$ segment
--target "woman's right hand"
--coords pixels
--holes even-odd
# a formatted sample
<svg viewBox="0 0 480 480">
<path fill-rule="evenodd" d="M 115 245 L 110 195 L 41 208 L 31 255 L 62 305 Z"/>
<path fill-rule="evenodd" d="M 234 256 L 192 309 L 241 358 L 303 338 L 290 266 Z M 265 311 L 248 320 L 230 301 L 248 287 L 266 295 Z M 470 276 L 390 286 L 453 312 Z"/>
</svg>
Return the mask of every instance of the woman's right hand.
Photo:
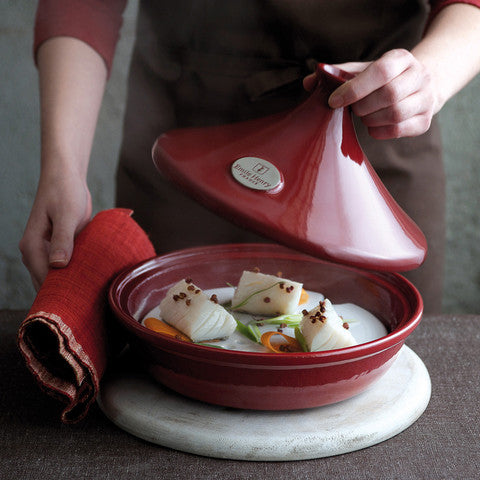
<svg viewBox="0 0 480 480">
<path fill-rule="evenodd" d="M 85 181 L 78 172 L 59 169 L 54 172 L 42 172 L 33 206 L 22 238 L 19 244 L 23 262 L 30 273 L 34 287 L 38 291 L 48 272 L 49 268 L 59 268 L 67 266 L 72 254 L 75 235 L 89 222 L 92 211 L 91 196 Z"/>
</svg>

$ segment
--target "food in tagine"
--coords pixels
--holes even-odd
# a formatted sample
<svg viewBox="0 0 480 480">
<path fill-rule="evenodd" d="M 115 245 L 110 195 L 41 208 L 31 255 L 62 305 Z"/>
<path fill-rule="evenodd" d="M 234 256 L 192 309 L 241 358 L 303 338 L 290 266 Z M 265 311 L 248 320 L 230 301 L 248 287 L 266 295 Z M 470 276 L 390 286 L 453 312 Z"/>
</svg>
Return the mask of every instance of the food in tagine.
<svg viewBox="0 0 480 480">
<path fill-rule="evenodd" d="M 237 310 L 247 312 L 256 315 L 270 315 L 293 314 L 297 312 L 303 285 L 300 283 L 285 279 L 278 276 L 264 274 L 259 272 L 244 271 L 241 277 L 232 299 L 232 310 Z"/>
<path fill-rule="evenodd" d="M 324 299 L 314 308 L 309 311 L 303 310 L 303 317 L 299 326 L 306 343 L 309 351 L 331 350 L 356 345 L 357 343 L 349 330 L 348 322 L 344 322 L 336 312 L 329 299 Z"/>
<path fill-rule="evenodd" d="M 220 304 L 216 294 L 211 292 L 204 292 L 189 279 L 183 280 L 170 289 L 158 307 L 143 319 L 143 323 L 147 328 L 185 341 L 213 347 L 245 351 L 282 353 L 289 352 L 306 352 L 336 349 L 358 344 L 349 329 L 352 315 L 347 313 L 350 320 L 346 321 L 338 314 L 330 301 L 318 293 L 305 291 L 302 284 L 280 277 L 281 273 L 276 276 L 245 271 L 236 289 L 232 292 L 233 286 L 215 290 L 222 299 Z M 369 314 L 358 307 L 347 304 L 338 306 L 343 311 L 349 312 L 353 309 L 361 317 Z M 290 295 L 282 290 L 289 288 L 290 293 L 295 290 L 300 291 L 293 297 L 297 303 L 295 307 L 290 300 L 286 302 L 282 296 Z M 262 313 L 263 303 L 276 305 L 274 316 Z M 257 285 L 259 289 L 253 290 L 251 285 Z M 300 308 L 307 303 L 300 314 Z M 271 300 L 264 302 L 265 296 Z"/>
<path fill-rule="evenodd" d="M 179 282 L 170 289 L 165 297 L 160 304 L 160 308 L 163 320 L 168 324 L 186 335 L 194 342 L 199 342 L 229 337 L 233 333 L 237 326 L 236 322 L 232 315 L 223 307 L 219 305 L 215 295 L 209 297 L 188 278 Z"/>
</svg>

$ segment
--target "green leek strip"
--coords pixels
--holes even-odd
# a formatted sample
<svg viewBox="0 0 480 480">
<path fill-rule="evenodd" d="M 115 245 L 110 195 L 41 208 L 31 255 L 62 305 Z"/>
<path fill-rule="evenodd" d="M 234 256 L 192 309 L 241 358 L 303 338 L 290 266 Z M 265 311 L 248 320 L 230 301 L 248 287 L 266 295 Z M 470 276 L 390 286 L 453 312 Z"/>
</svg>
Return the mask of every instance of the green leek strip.
<svg viewBox="0 0 480 480">
<path fill-rule="evenodd" d="M 254 296 L 264 292 L 278 285 L 284 281 L 279 281 L 268 287 L 254 292 L 247 297 L 240 303 L 236 305 L 231 307 L 232 310 L 235 310 L 243 306 Z"/>
<path fill-rule="evenodd" d="M 284 324 L 289 327 L 293 327 L 299 325 L 300 321 L 302 320 L 303 316 L 302 314 L 286 314 L 275 317 L 269 318 L 264 318 L 260 320 L 254 320 L 251 322 L 257 324 L 280 325 Z"/>
<path fill-rule="evenodd" d="M 261 334 L 260 330 L 257 325 L 251 325 L 253 324 L 246 325 L 240 321 L 236 319 L 237 325 L 237 331 L 251 340 L 257 343 L 260 343 Z"/>
<path fill-rule="evenodd" d="M 309 352 L 309 351 L 305 338 L 300 330 L 301 329 L 297 326 L 295 329 L 295 337 L 296 339 L 299 343 L 301 347 L 304 352 Z"/>
<path fill-rule="evenodd" d="M 220 345 L 211 344 L 207 343 L 199 342 L 194 342 L 198 345 L 210 347 L 215 348 L 221 349 L 225 349 L 226 348 Z"/>
</svg>

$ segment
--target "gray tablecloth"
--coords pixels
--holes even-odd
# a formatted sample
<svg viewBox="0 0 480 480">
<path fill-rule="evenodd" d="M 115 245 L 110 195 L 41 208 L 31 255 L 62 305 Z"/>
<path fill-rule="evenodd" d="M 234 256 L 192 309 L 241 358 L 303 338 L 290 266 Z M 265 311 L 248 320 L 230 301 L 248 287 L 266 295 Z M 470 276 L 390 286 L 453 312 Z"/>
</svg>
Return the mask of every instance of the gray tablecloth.
<svg viewBox="0 0 480 480">
<path fill-rule="evenodd" d="M 111 480 L 156 478 L 161 479 L 356 479 L 426 479 L 471 480 L 480 478 L 480 316 L 426 316 L 407 342 L 425 363 L 432 379 L 432 398 L 427 409 L 417 422 L 400 434 L 380 444 L 352 453 L 315 460 L 288 462 L 247 462 L 212 459 L 175 451 L 145 442 L 121 430 L 108 421 L 96 405 L 83 423 L 72 426 L 62 425 L 59 420 L 60 405 L 41 391 L 26 368 L 16 346 L 16 331 L 26 312 L 16 311 L 0 311 L 0 479 L 94 479 Z"/>
</svg>

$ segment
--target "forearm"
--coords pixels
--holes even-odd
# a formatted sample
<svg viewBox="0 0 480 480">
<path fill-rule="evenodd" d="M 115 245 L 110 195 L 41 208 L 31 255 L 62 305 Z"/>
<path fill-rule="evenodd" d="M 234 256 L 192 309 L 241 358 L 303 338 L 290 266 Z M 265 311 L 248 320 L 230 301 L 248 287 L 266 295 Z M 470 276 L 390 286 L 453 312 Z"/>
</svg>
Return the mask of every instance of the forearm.
<svg viewBox="0 0 480 480">
<path fill-rule="evenodd" d="M 471 5 L 458 3 L 445 7 L 431 22 L 421 42 L 411 52 L 428 70 L 436 92 L 436 103 L 434 107 L 434 113 L 438 112 L 446 102 L 467 84 L 480 70 L 480 9 Z"/>
<path fill-rule="evenodd" d="M 107 77 L 107 69 L 104 61 L 100 55 L 84 42 L 71 37 L 55 37 L 40 45 L 37 56 L 39 75 L 41 114 L 41 150 L 42 172 L 48 171 L 50 175 L 61 174 L 66 171 L 71 171 L 85 179 L 97 120 Z"/>
</svg>

